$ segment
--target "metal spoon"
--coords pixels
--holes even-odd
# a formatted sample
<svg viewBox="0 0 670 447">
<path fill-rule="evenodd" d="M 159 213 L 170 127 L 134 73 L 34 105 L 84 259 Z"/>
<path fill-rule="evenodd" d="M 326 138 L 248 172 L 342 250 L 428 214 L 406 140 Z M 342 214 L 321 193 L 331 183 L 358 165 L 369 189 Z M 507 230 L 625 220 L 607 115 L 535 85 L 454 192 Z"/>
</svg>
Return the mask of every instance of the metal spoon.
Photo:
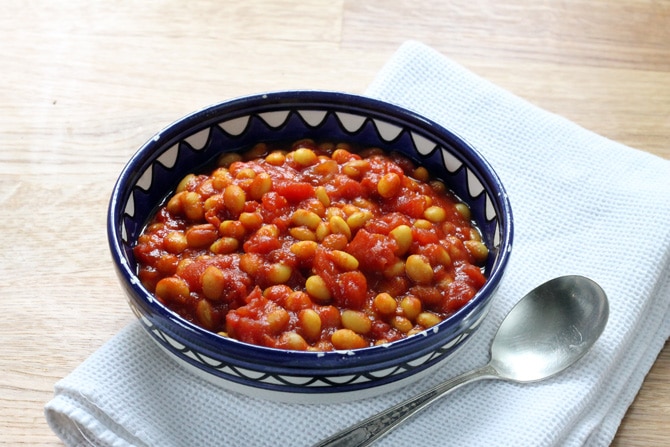
<svg viewBox="0 0 670 447">
<path fill-rule="evenodd" d="M 599 285 L 587 278 L 580 276 L 565 276 L 553 279 L 537 287 L 520 300 L 504 319 L 491 345 L 491 359 L 486 366 L 453 378 L 350 427 L 318 443 L 313 447 L 358 446 L 367 446 L 437 400 L 456 388 L 473 381 L 484 379 L 499 379 L 518 382 L 538 381 L 552 376 L 571 366 L 586 353 L 599 337 L 606 325 L 609 313 L 609 307 L 606 295 Z"/>
</svg>

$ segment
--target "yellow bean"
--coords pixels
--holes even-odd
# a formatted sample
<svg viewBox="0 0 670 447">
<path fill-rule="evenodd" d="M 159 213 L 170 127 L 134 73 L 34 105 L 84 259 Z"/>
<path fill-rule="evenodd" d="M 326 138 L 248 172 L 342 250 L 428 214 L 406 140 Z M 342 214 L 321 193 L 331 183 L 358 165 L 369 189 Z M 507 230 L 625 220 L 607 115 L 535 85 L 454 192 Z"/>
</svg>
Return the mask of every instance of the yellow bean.
<svg viewBox="0 0 670 447">
<path fill-rule="evenodd" d="M 321 241 L 327 236 L 331 234 L 330 226 L 329 223 L 325 222 L 321 222 L 317 227 L 315 232 L 317 240 Z"/>
<path fill-rule="evenodd" d="M 217 254 L 227 254 L 236 252 L 238 249 L 240 244 L 239 240 L 233 237 L 222 237 L 212 243 L 209 248 L 212 253 Z"/>
<path fill-rule="evenodd" d="M 219 226 L 219 232 L 221 236 L 242 239 L 246 232 L 245 226 L 240 221 L 230 220 L 224 220 Z"/>
<path fill-rule="evenodd" d="M 186 237 L 184 233 L 180 231 L 172 231 L 165 236 L 164 242 L 164 246 L 167 251 L 171 253 L 176 254 L 180 253 L 188 247 L 188 243 Z"/>
<path fill-rule="evenodd" d="M 242 160 L 242 156 L 240 154 L 236 153 L 226 153 L 221 155 L 218 159 L 218 165 L 222 167 L 229 167 L 232 163 L 237 162 Z"/>
<path fill-rule="evenodd" d="M 271 283 L 276 284 L 282 284 L 287 282 L 290 278 L 293 272 L 291 267 L 280 263 L 276 263 L 271 265 L 267 273 L 267 278 Z"/>
<path fill-rule="evenodd" d="M 321 331 L 322 325 L 321 318 L 315 310 L 311 309 L 302 309 L 298 315 L 299 323 L 305 337 L 309 340 L 314 341 L 320 338 Z"/>
<path fill-rule="evenodd" d="M 469 220 L 471 219 L 471 213 L 470 209 L 466 204 L 461 202 L 456 204 L 455 207 L 458 212 L 464 219 Z"/>
<path fill-rule="evenodd" d="M 269 164 L 275 166 L 280 166 L 284 164 L 285 160 L 285 156 L 283 152 L 279 151 L 274 151 L 269 154 L 265 157 L 265 161 Z"/>
<path fill-rule="evenodd" d="M 389 233 L 392 238 L 396 241 L 398 248 L 396 255 L 401 256 L 405 254 L 409 249 L 413 241 L 412 229 L 406 225 L 400 225 L 395 228 Z"/>
<path fill-rule="evenodd" d="M 322 221 L 320 216 L 313 212 L 303 209 L 298 209 L 291 215 L 291 224 L 298 226 L 305 226 L 311 230 L 315 230 Z"/>
<path fill-rule="evenodd" d="M 202 326 L 208 329 L 213 329 L 213 318 L 212 311 L 213 313 L 213 308 L 210 302 L 205 299 L 201 299 L 197 304 L 196 309 L 196 316 L 200 322 Z"/>
<path fill-rule="evenodd" d="M 386 174 L 381 177 L 379 181 L 377 186 L 377 190 L 380 196 L 384 198 L 389 198 L 393 197 L 399 193 L 401 186 L 401 180 L 398 174 L 392 172 Z"/>
<path fill-rule="evenodd" d="M 263 222 L 263 218 L 261 214 L 257 212 L 242 212 L 239 217 L 239 222 L 242 223 L 246 230 L 250 232 L 260 228 Z"/>
<path fill-rule="evenodd" d="M 255 176 L 249 186 L 249 195 L 251 199 L 256 200 L 260 200 L 267 193 L 272 189 L 273 184 L 272 179 L 268 173 L 262 172 Z"/>
<path fill-rule="evenodd" d="M 295 150 L 292 154 L 293 156 L 293 160 L 300 165 L 304 167 L 311 166 L 317 162 L 317 156 L 312 149 L 304 148 L 300 148 Z"/>
<path fill-rule="evenodd" d="M 208 300 L 219 301 L 222 297 L 225 286 L 225 277 L 222 271 L 215 266 L 210 266 L 205 269 L 200 278 L 203 293 Z"/>
<path fill-rule="evenodd" d="M 262 157 L 267 153 L 267 145 L 264 143 L 258 143 L 249 150 L 244 153 L 244 159 L 248 160 L 252 160 L 257 158 Z"/>
<path fill-rule="evenodd" d="M 405 268 L 406 273 L 409 278 L 416 283 L 424 284 L 429 283 L 432 281 L 434 275 L 434 271 L 425 256 L 415 254 L 409 256 L 406 261 Z"/>
<path fill-rule="evenodd" d="M 289 250 L 299 258 L 303 260 L 309 259 L 314 256 L 318 245 L 315 241 L 303 240 L 292 244 Z"/>
<path fill-rule="evenodd" d="M 417 219 L 413 224 L 413 226 L 420 229 L 424 229 L 429 230 L 433 228 L 433 224 L 428 220 L 424 219 Z"/>
<path fill-rule="evenodd" d="M 323 186 L 319 186 L 315 188 L 315 195 L 318 200 L 326 207 L 330 206 L 330 198 L 328 195 L 326 188 Z"/>
<path fill-rule="evenodd" d="M 291 227 L 289 230 L 289 234 L 296 239 L 300 241 L 316 241 L 316 234 L 308 228 L 303 226 L 297 227 Z"/>
<path fill-rule="evenodd" d="M 422 312 L 416 317 L 416 321 L 421 327 L 428 328 L 434 326 L 440 322 L 441 322 L 441 318 L 437 315 L 430 312 Z"/>
<path fill-rule="evenodd" d="M 424 212 L 424 217 L 428 220 L 434 223 L 438 223 L 443 222 L 446 218 L 446 213 L 445 209 L 439 206 L 429 206 Z"/>
<path fill-rule="evenodd" d="M 414 327 L 410 320 L 404 317 L 400 316 L 396 316 L 391 320 L 391 325 L 402 333 L 407 333 Z"/>
<path fill-rule="evenodd" d="M 422 304 L 420 299 L 412 295 L 408 295 L 403 298 L 400 303 L 400 306 L 403 311 L 405 317 L 411 320 L 415 320 L 417 316 L 421 313 L 422 309 Z"/>
<path fill-rule="evenodd" d="M 376 295 L 373 301 L 373 305 L 376 311 L 382 314 L 387 315 L 394 313 L 397 307 L 397 303 L 395 299 L 389 293 L 383 292 Z"/>
<path fill-rule="evenodd" d="M 303 337 L 295 332 L 284 332 L 280 337 L 280 343 L 286 347 L 286 349 L 297 351 L 301 351 L 308 350 L 309 346 Z"/>
<path fill-rule="evenodd" d="M 349 329 L 359 334 L 365 335 L 370 332 L 372 327 L 372 323 L 369 317 L 365 313 L 358 311 L 347 309 L 341 312 L 341 321 L 344 328 Z"/>
<path fill-rule="evenodd" d="M 284 329 L 288 324 L 290 319 L 290 315 L 284 308 L 278 307 L 267 314 L 266 318 L 266 322 L 271 333 L 276 334 L 284 330 Z"/>
<path fill-rule="evenodd" d="M 332 258 L 336 266 L 343 270 L 351 271 L 358 269 L 359 261 L 352 255 L 344 251 L 338 250 L 333 250 L 331 253 Z"/>
<path fill-rule="evenodd" d="M 193 174 L 188 174 L 180 181 L 175 191 L 175 192 L 179 192 L 186 191 L 187 188 L 189 183 L 194 179 L 195 179 L 195 175 Z"/>
<path fill-rule="evenodd" d="M 329 219 L 330 229 L 333 233 L 339 234 L 343 234 L 347 239 L 347 240 L 351 240 L 352 235 L 351 230 L 347 223 L 342 217 L 338 216 L 334 216 Z"/>
<path fill-rule="evenodd" d="M 253 169 L 249 168 L 243 168 L 236 172 L 235 178 L 239 180 L 246 179 L 253 179 L 256 177 L 256 173 Z"/>
<path fill-rule="evenodd" d="M 189 247 L 196 249 L 208 247 L 215 241 L 218 239 L 218 231 L 213 225 L 208 223 L 209 224 L 201 224 L 192 226 L 186 231 L 185 236 Z"/>
<path fill-rule="evenodd" d="M 422 166 L 418 166 L 420 167 L 415 168 L 412 174 L 413 177 L 418 180 L 422 182 L 426 182 L 430 179 L 430 174 L 428 170 L 424 167 Z"/>
<path fill-rule="evenodd" d="M 475 240 L 470 240 L 464 242 L 465 247 L 472 256 L 477 264 L 482 264 L 486 261 L 489 252 L 487 247 L 483 242 Z"/>
<path fill-rule="evenodd" d="M 349 216 L 346 220 L 347 225 L 352 229 L 356 230 L 364 226 L 373 216 L 371 212 L 367 210 L 363 211 L 356 211 Z"/>
<path fill-rule="evenodd" d="M 202 199 L 201 195 L 195 192 L 185 192 L 181 197 L 183 211 L 187 218 L 193 220 L 202 220 L 204 217 L 204 202 Z"/>
<path fill-rule="evenodd" d="M 358 349 L 363 348 L 369 346 L 366 340 L 358 334 L 351 330 L 346 328 L 344 329 L 339 329 L 334 332 L 331 337 L 331 341 L 335 349 L 342 350 Z"/>
<path fill-rule="evenodd" d="M 233 214 L 238 215 L 243 211 L 246 200 L 246 194 L 242 188 L 234 184 L 233 184 L 226 187 L 223 194 L 224 204 L 227 209 Z"/>
<path fill-rule="evenodd" d="M 312 298 L 321 303 L 328 303 L 331 299 L 331 294 L 323 278 L 318 275 L 313 275 L 308 277 L 306 281 L 305 286 L 306 291 Z"/>
<path fill-rule="evenodd" d="M 159 299 L 169 301 L 182 301 L 188 298 L 190 291 L 188 283 L 184 280 L 178 277 L 167 277 L 162 279 L 156 284 L 155 293 Z"/>
</svg>

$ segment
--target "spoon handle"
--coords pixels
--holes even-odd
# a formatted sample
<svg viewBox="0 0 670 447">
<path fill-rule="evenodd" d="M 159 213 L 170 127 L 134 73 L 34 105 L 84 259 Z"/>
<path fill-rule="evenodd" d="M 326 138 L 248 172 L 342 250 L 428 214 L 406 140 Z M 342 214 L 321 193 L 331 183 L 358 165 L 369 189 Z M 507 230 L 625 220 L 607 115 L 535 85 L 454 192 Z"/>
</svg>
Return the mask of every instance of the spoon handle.
<svg viewBox="0 0 670 447">
<path fill-rule="evenodd" d="M 487 365 L 481 368 L 459 375 L 400 403 L 349 427 L 314 445 L 313 447 L 349 447 L 353 446 L 362 447 L 369 445 L 434 402 L 456 388 L 473 381 L 488 378 L 499 378 L 498 373 L 492 366 Z"/>
</svg>

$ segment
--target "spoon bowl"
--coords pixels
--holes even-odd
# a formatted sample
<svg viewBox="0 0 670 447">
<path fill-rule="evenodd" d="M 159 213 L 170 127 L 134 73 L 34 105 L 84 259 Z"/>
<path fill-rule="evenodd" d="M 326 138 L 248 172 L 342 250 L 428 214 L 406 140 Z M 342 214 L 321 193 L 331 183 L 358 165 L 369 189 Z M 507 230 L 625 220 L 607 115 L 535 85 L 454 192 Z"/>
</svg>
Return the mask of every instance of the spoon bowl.
<svg viewBox="0 0 670 447">
<path fill-rule="evenodd" d="M 587 353 L 603 332 L 609 316 L 609 304 L 605 293 L 599 285 L 586 277 L 573 275 L 552 279 L 532 290 L 513 307 L 500 326 L 491 345 L 491 358 L 488 364 L 480 368 L 455 377 L 348 428 L 315 445 L 314 447 L 357 446 L 367 446 L 440 398 L 464 384 L 483 379 L 499 379 L 517 382 L 529 382 L 543 380 L 559 373 L 574 364 Z"/>
</svg>

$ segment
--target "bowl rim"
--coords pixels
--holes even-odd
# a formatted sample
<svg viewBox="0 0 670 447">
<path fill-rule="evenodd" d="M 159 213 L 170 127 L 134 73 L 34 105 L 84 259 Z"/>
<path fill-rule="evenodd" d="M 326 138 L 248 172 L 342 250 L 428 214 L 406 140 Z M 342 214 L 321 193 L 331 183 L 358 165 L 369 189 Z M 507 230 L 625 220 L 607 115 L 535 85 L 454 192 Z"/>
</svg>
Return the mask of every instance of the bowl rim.
<svg viewBox="0 0 670 447">
<path fill-rule="evenodd" d="M 188 341 L 208 356 L 244 359 L 267 359 L 268 364 L 276 365 L 278 358 L 284 364 L 300 364 L 305 361 L 328 360 L 350 364 L 352 357 L 369 364 L 392 353 L 397 346 L 407 349 L 419 349 L 429 344 L 430 334 L 449 333 L 449 326 L 464 319 L 492 297 L 504 274 L 510 257 L 513 239 L 513 215 L 506 190 L 497 174 L 486 158 L 463 137 L 441 125 L 409 109 L 387 102 L 369 97 L 344 92 L 315 90 L 282 90 L 242 96 L 211 104 L 181 117 L 169 124 L 144 143 L 130 158 L 116 180 L 109 201 L 107 221 L 108 243 L 117 272 L 126 287 L 132 290 L 143 306 L 149 307 L 151 312 L 175 324 L 178 332 L 196 335 Z M 154 149 L 166 148 L 190 135 L 221 121 L 226 114 L 257 114 L 272 111 L 296 108 L 318 110 L 336 108 L 345 113 L 350 112 L 386 120 L 392 117 L 402 122 L 404 126 L 428 135 L 438 143 L 447 143 L 458 150 L 461 157 L 477 168 L 477 172 L 485 184 L 493 186 L 492 199 L 495 203 L 500 224 L 500 250 L 484 285 L 468 303 L 434 327 L 409 337 L 382 345 L 346 351 L 339 350 L 324 352 L 286 350 L 254 345 L 218 335 L 183 319 L 153 298 L 152 294 L 144 288 L 125 258 L 119 229 L 124 212 L 124 207 L 132 191 L 133 179 L 143 172 L 142 167 L 160 156 Z M 220 345 L 226 354 L 210 349 L 201 339 Z"/>
</svg>

